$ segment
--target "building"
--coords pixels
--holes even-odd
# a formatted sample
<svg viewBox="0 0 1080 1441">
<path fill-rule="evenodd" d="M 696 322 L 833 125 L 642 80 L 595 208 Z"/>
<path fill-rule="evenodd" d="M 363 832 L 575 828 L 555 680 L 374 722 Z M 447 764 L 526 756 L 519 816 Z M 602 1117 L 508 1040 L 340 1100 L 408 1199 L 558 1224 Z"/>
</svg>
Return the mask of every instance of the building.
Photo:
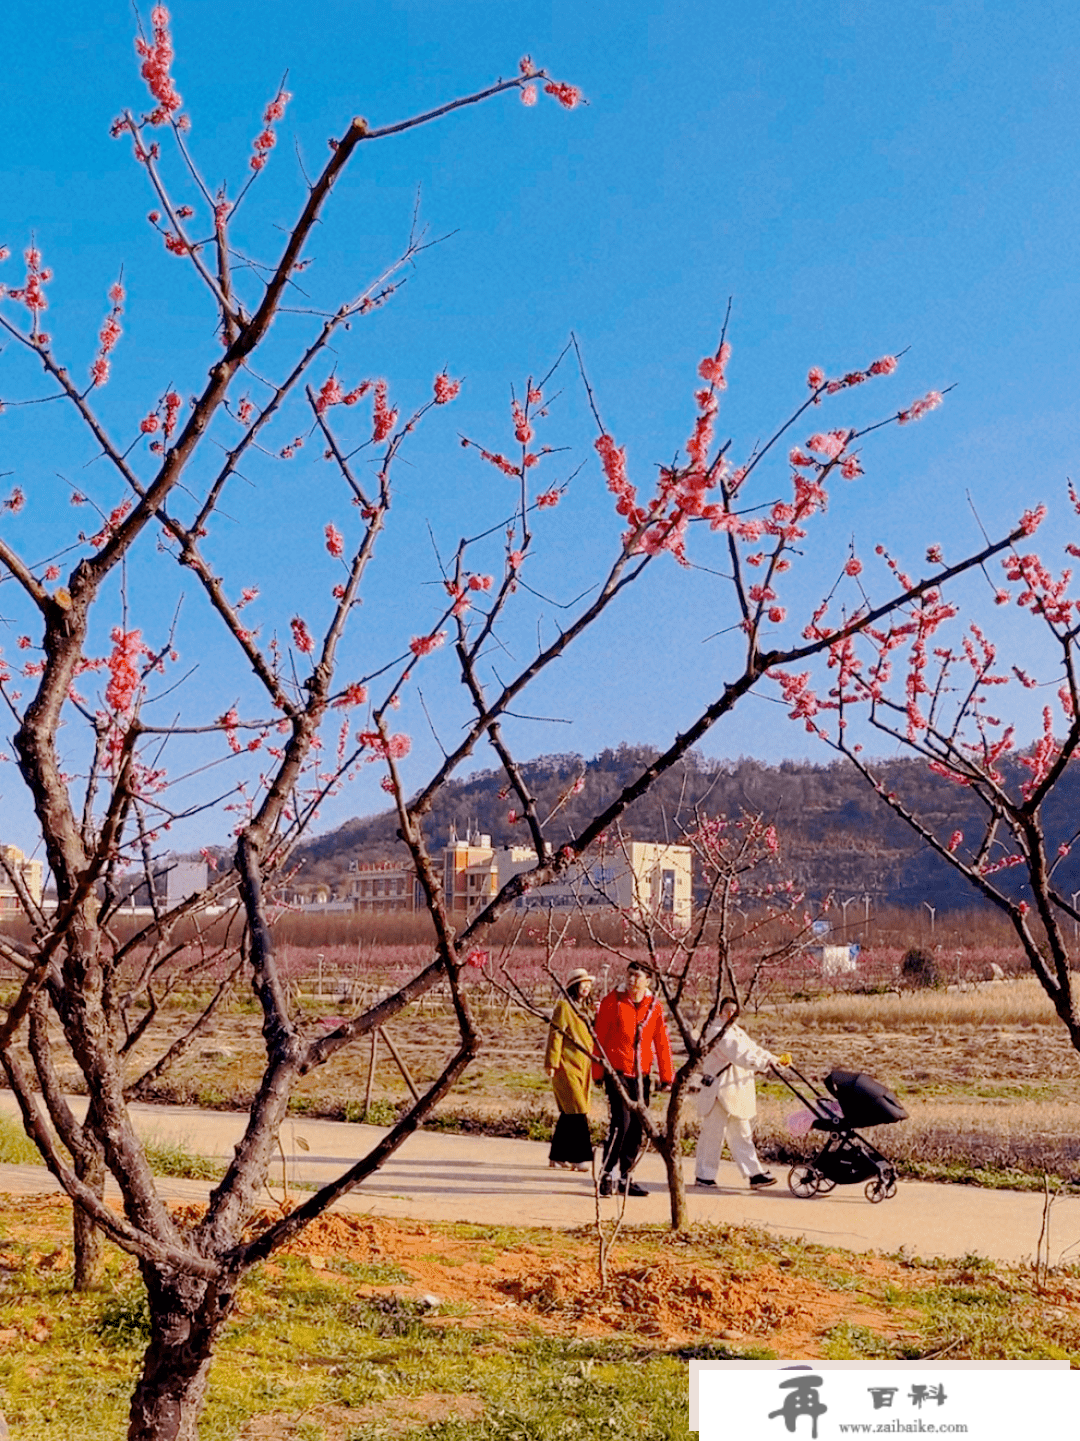
<svg viewBox="0 0 1080 1441">
<path fill-rule="evenodd" d="M 205 860 L 182 860 L 169 857 L 158 862 L 151 873 L 154 897 L 157 904 L 164 911 L 179 905 L 193 895 L 205 889 L 208 884 L 208 866 Z M 132 888 L 126 902 L 134 909 L 150 908 L 151 902 L 146 879 L 144 875 Z M 129 880 L 134 882 L 137 872 L 129 872 Z"/>
<path fill-rule="evenodd" d="M 643 917 L 652 916 L 679 929 L 689 927 L 692 915 L 692 854 L 691 847 L 666 843 L 625 840 L 600 856 L 590 859 L 558 881 L 530 890 L 517 899 L 517 909 L 613 909 Z M 534 867 L 537 859 L 531 850 L 518 860 L 522 847 L 513 852 L 503 850 L 497 856 L 499 890 L 514 875 Z"/>
<path fill-rule="evenodd" d="M 472 915 L 488 903 L 500 888 L 499 872 L 490 836 L 470 829 L 465 840 L 458 839 L 455 827 L 451 827 L 450 840 L 443 853 L 443 871 L 442 880 L 444 896 L 448 910 L 453 914 Z M 533 851 L 526 851 L 527 855 L 532 857 L 535 865 L 535 857 Z"/>
<path fill-rule="evenodd" d="M 653 916 L 681 928 L 689 926 L 692 913 L 692 852 L 689 846 L 627 840 L 602 856 L 590 860 L 557 882 L 531 889 L 516 900 L 517 909 L 611 909 Z M 443 887 L 450 912 L 470 917 L 490 901 L 512 877 L 535 868 L 538 858 L 530 847 L 516 846 L 494 849 L 489 835 L 471 832 L 463 842 L 452 829 L 449 843 L 443 853 Z"/>
<path fill-rule="evenodd" d="M 40 905 L 42 898 L 43 874 L 42 861 L 28 858 L 15 846 L 3 845 L 0 849 L 4 864 L 0 866 L 0 919 L 22 913 L 23 908 L 10 872 L 18 875 L 33 901 Z"/>
<path fill-rule="evenodd" d="M 383 913 L 413 911 L 417 909 L 417 882 L 411 863 L 391 860 L 367 862 L 355 860 L 349 863 L 349 876 L 339 898 L 350 903 L 354 911 L 360 913 Z"/>
</svg>

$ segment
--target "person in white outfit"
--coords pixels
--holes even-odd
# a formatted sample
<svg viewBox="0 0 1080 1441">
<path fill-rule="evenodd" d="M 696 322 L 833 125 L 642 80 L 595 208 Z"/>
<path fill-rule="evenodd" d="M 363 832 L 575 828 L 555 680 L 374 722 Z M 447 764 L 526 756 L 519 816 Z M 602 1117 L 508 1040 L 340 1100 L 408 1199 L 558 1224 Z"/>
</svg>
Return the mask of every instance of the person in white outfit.
<svg viewBox="0 0 1080 1441">
<path fill-rule="evenodd" d="M 723 1032 L 704 1064 L 701 1089 L 695 1097 L 702 1124 L 695 1154 L 695 1180 L 697 1185 L 714 1186 L 725 1139 L 733 1160 L 751 1188 L 758 1189 L 773 1185 L 777 1178 L 762 1168 L 754 1144 L 751 1122 L 756 1113 L 755 1073 L 789 1062 L 789 1057 L 778 1057 L 753 1041 L 743 1029 L 734 1023 L 739 1014 L 739 1004 L 733 998 L 724 998 L 715 1021 L 705 1033 L 706 1044 Z"/>
</svg>

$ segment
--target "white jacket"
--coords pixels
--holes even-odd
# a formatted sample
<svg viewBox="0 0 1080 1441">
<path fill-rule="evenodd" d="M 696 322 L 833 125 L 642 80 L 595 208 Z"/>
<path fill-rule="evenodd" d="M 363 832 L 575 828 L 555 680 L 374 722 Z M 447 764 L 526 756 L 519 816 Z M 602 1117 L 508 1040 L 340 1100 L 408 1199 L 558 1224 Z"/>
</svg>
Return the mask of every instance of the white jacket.
<svg viewBox="0 0 1080 1441">
<path fill-rule="evenodd" d="M 752 1040 L 740 1026 L 731 1024 L 709 1055 L 703 1066 L 703 1085 L 696 1097 L 697 1112 L 704 1118 L 717 1103 L 730 1115 L 738 1118 L 751 1119 L 756 1115 L 755 1072 L 766 1071 L 772 1065 L 777 1064 L 778 1058 Z M 706 1032 L 705 1041 L 710 1042 L 721 1030 L 719 1023 L 713 1023 Z M 712 1084 L 706 1083 L 711 1076 Z"/>
</svg>

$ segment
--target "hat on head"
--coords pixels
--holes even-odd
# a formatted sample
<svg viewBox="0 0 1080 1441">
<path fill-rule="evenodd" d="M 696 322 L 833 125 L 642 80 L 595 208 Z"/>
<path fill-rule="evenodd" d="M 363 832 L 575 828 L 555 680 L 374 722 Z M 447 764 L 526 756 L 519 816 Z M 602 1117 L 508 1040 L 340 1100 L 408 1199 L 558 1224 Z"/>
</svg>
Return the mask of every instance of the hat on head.
<svg viewBox="0 0 1080 1441">
<path fill-rule="evenodd" d="M 565 987 L 568 989 L 578 983 L 585 981 L 594 981 L 595 977 L 586 968 L 580 967 L 572 970 L 567 976 L 565 982 Z"/>
</svg>

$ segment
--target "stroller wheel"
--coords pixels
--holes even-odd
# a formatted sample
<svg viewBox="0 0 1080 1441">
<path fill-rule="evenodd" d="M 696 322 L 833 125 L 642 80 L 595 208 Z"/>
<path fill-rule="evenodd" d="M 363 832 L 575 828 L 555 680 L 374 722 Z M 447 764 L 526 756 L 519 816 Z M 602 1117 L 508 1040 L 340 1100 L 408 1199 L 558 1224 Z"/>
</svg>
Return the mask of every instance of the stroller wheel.
<svg viewBox="0 0 1080 1441">
<path fill-rule="evenodd" d="M 879 1175 L 866 1183 L 865 1194 L 870 1203 L 880 1203 L 895 1193 L 895 1181 L 891 1181 Z"/>
<path fill-rule="evenodd" d="M 789 1171 L 788 1178 L 789 1190 L 798 1198 L 808 1198 L 815 1195 L 822 1179 L 813 1166 L 802 1164 L 793 1166 Z"/>
<path fill-rule="evenodd" d="M 818 1172 L 817 1179 L 817 1194 L 826 1194 L 834 1189 L 837 1183 L 835 1180 Z"/>
</svg>

